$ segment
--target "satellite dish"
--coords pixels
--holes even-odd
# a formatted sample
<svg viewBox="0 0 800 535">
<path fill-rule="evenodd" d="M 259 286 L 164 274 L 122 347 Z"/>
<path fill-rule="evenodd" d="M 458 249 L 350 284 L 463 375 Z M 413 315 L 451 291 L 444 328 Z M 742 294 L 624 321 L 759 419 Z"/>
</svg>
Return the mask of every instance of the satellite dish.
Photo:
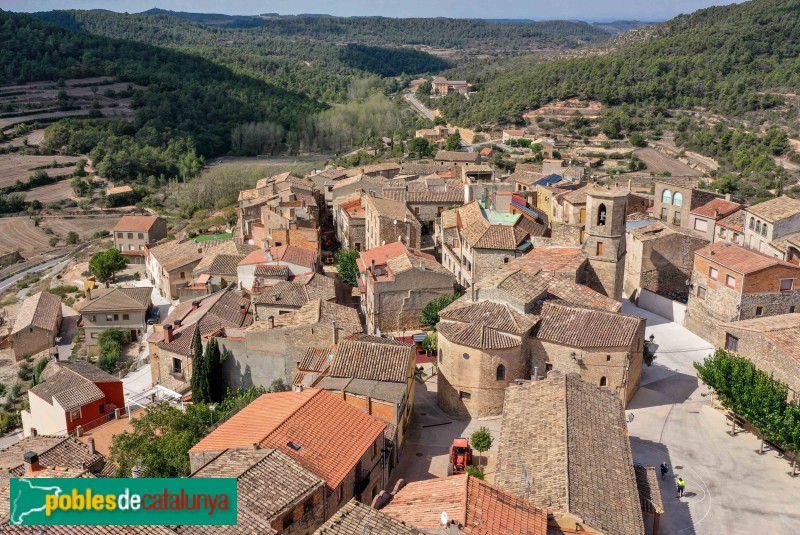
<svg viewBox="0 0 800 535">
<path fill-rule="evenodd" d="M 628 413 L 627 418 L 627 422 L 629 423 L 633 421 L 635 417 L 636 416 L 632 413 Z"/>
<path fill-rule="evenodd" d="M 449 520 L 448 516 L 446 512 L 442 512 L 441 515 L 440 519 L 442 524 L 445 525 L 447 525 L 449 521 Z"/>
</svg>

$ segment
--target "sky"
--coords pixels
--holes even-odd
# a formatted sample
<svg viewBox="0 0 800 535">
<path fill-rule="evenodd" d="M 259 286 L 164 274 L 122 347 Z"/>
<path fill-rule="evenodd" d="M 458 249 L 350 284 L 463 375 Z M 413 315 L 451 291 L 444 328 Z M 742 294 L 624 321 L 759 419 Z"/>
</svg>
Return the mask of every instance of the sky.
<svg viewBox="0 0 800 535">
<path fill-rule="evenodd" d="M 247 0 L 228 0 L 224 3 L 217 0 L 0 0 L 0 8 L 13 11 L 46 11 L 56 9 L 106 9 L 119 12 L 139 12 L 155 7 L 177 11 L 244 15 L 266 13 L 278 13 L 284 15 L 308 13 L 354 16 L 378 15 L 392 17 L 432 17 L 551 20 L 556 19 L 594 21 L 628 20 L 659 21 L 666 20 L 682 13 L 689 13 L 705 7 L 734 3 L 734 0 L 508 0 L 490 2 L 483 0 Z"/>
</svg>

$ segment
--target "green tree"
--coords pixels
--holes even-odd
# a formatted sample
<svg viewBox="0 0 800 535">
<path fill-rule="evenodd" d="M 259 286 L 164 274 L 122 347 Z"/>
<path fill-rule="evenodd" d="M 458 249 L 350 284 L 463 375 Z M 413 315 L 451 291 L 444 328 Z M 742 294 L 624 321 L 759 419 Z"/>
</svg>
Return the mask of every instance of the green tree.
<svg viewBox="0 0 800 535">
<path fill-rule="evenodd" d="M 787 450 L 793 453 L 792 468 L 792 475 L 796 474 L 797 459 L 800 454 L 800 406 L 796 401 L 787 406 L 784 412 L 777 441 Z"/>
<path fill-rule="evenodd" d="M 338 265 L 338 271 L 340 279 L 345 283 L 352 287 L 357 285 L 359 274 L 357 260 L 360 256 L 360 252 L 355 249 L 349 249 L 343 248 L 336 252 L 336 258 Z"/>
<path fill-rule="evenodd" d="M 406 146 L 410 157 L 425 158 L 435 154 L 435 147 L 425 138 L 418 137 L 409 141 Z"/>
<path fill-rule="evenodd" d="M 148 407 L 144 415 L 131 420 L 132 431 L 119 434 L 113 437 L 111 448 L 111 459 L 118 467 L 115 476 L 120 477 L 130 477 L 133 467 L 140 466 L 143 477 L 151 478 L 186 477 L 190 472 L 190 466 L 188 450 L 198 442 L 207 432 L 212 420 L 212 414 L 208 405 L 203 403 L 195 403 L 187 406 L 184 412 L 164 402 L 158 402 Z"/>
<path fill-rule="evenodd" d="M 209 380 L 209 376 L 210 370 L 208 365 L 209 363 L 204 354 L 199 326 L 195 328 L 192 345 L 193 356 L 192 365 L 192 371 L 190 380 L 192 392 L 192 398 L 194 402 L 198 403 L 211 401 L 211 386 Z"/>
<path fill-rule="evenodd" d="M 122 349 L 123 337 L 122 333 L 118 328 L 114 327 L 103 331 L 98 338 L 100 351 L 100 355 L 97 362 L 97 366 L 108 373 L 112 373 L 115 371 L 122 353 Z"/>
<path fill-rule="evenodd" d="M 72 245 L 76 244 L 80 241 L 80 237 L 79 236 L 76 232 L 72 231 L 70 231 L 67 236 L 66 241 L 66 243 Z"/>
<path fill-rule="evenodd" d="M 46 358 L 41 358 L 36 364 L 34 372 L 34 384 L 39 384 L 41 381 L 41 375 L 50 361 Z"/>
<path fill-rule="evenodd" d="M 416 93 L 420 95 L 426 96 L 430 96 L 432 92 L 433 88 L 431 80 L 427 80 L 420 84 L 417 89 Z"/>
<path fill-rule="evenodd" d="M 438 333 L 435 331 L 429 333 L 423 341 L 422 345 L 425 350 L 430 353 L 436 353 L 438 350 Z"/>
<path fill-rule="evenodd" d="M 647 143 L 645 138 L 642 134 L 638 133 L 632 133 L 629 137 L 629 141 L 633 147 L 646 147 Z"/>
<path fill-rule="evenodd" d="M 490 449 L 494 441 L 490 431 L 487 427 L 482 426 L 471 435 L 470 442 L 471 445 L 474 449 L 482 454 Z M 480 467 L 480 460 L 479 465 Z"/>
<path fill-rule="evenodd" d="M 225 359 L 216 339 L 212 337 L 206 344 L 205 353 L 203 358 L 206 375 L 206 382 L 208 386 L 208 399 L 205 401 L 219 403 L 225 398 L 225 385 L 222 367 Z M 195 331 L 199 333 L 199 328 Z"/>
<path fill-rule="evenodd" d="M 439 312 L 452 303 L 460 297 L 458 294 L 451 294 L 438 297 L 429 302 L 423 309 L 421 320 L 421 323 L 431 329 L 435 329 L 439 321 Z"/>
<path fill-rule="evenodd" d="M 450 151 L 460 151 L 462 148 L 462 138 L 459 131 L 457 131 L 448 137 L 445 143 L 445 150 Z"/>
<path fill-rule="evenodd" d="M 125 268 L 128 263 L 127 259 L 116 249 L 111 249 L 96 254 L 90 259 L 89 268 L 98 281 L 105 283 L 107 288 L 109 285 L 109 281 L 114 281 L 115 273 Z"/>
</svg>

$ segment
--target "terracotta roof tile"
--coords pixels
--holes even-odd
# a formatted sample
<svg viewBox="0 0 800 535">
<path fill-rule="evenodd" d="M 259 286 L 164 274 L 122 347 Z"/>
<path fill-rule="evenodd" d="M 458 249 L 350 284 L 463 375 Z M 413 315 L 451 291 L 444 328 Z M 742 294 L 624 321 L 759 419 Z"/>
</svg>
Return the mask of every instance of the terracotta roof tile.
<svg viewBox="0 0 800 535">
<path fill-rule="evenodd" d="M 506 392 L 499 446 L 496 484 L 501 488 L 531 502 L 545 505 L 553 512 L 569 512 L 582 518 L 587 525 L 608 535 L 641 535 L 645 530 L 622 402 L 619 397 L 581 380 L 577 374 L 566 375 L 552 370 L 547 379 L 509 387 Z"/>
<path fill-rule="evenodd" d="M 465 152 L 449 151 L 439 150 L 435 157 L 435 161 L 440 162 L 449 162 L 472 163 L 480 163 L 481 157 L 479 153 L 475 152 Z"/>
<path fill-rule="evenodd" d="M 711 218 L 718 220 L 728 216 L 740 210 L 741 206 L 740 204 L 720 198 L 715 198 L 701 206 L 691 210 L 692 215 L 693 214 Z"/>
<path fill-rule="evenodd" d="M 663 514 L 665 510 L 663 505 L 658 476 L 654 467 L 645 467 L 635 463 L 634 467 L 641 509 L 646 513 L 652 513 Z"/>
<path fill-rule="evenodd" d="M 800 266 L 795 265 L 766 255 L 757 251 L 734 244 L 718 242 L 694 251 L 696 255 L 734 271 L 746 275 L 771 267 L 780 266 L 796 269 L 800 272 Z"/>
<path fill-rule="evenodd" d="M 366 414 L 343 400 L 340 396 L 318 389 L 305 389 L 301 392 L 286 392 L 266 394 L 256 400 L 218 427 L 189 451 L 218 451 L 229 448 L 247 447 L 257 443 L 266 448 L 276 448 L 326 482 L 329 492 L 336 488 L 383 432 L 385 424 Z"/>
<path fill-rule="evenodd" d="M 462 532 L 467 535 L 547 535 L 547 511 L 535 505 L 472 476 L 465 474 L 441 478 L 412 482 L 403 487 L 382 510 L 388 515 L 426 530 L 438 530 L 443 528 L 440 518 L 443 512 L 447 513 L 449 519 L 458 523 Z"/>
<path fill-rule="evenodd" d="M 282 245 L 284 246 L 271 247 L 270 250 L 273 260 L 281 261 L 306 267 L 313 271 L 316 261 L 316 254 L 308 249 L 292 245 Z"/>
<path fill-rule="evenodd" d="M 329 376 L 403 383 L 407 383 L 411 367 L 415 361 L 416 353 L 413 344 L 383 343 L 374 341 L 342 340 L 335 349 L 335 355 L 329 371 Z"/>
<path fill-rule="evenodd" d="M 438 332 L 449 341 L 461 345 L 482 349 L 507 349 L 520 346 L 522 342 L 520 337 L 507 334 L 498 331 L 485 325 L 476 325 L 469 323 L 465 324 L 445 322 L 440 322 L 437 327 Z"/>
<path fill-rule="evenodd" d="M 54 400 L 66 411 L 68 411 L 105 398 L 105 393 L 94 383 L 115 382 L 120 382 L 120 380 L 87 363 L 75 363 L 71 365 L 60 365 L 60 369 L 44 381 L 31 388 L 30 392 L 48 403 L 52 404 Z"/>
<path fill-rule="evenodd" d="M 205 246 L 192 240 L 181 242 L 173 240 L 149 248 L 149 254 L 156 259 L 163 269 L 167 271 L 171 271 L 195 262 L 198 262 L 203 259 Z"/>
<path fill-rule="evenodd" d="M 146 216 L 142 215 L 136 216 L 125 215 L 127 216 L 122 216 L 112 230 L 112 232 L 118 231 L 141 232 L 146 232 L 150 230 L 155 223 L 161 219 L 159 216 Z"/>
<path fill-rule="evenodd" d="M 76 439 L 71 437 L 39 435 L 40 436 L 24 438 L 11 446 L 0 450 L 0 476 L 17 477 L 24 475 L 23 455 L 30 450 L 37 453 L 43 466 L 65 468 L 80 470 L 88 469 L 93 470 L 99 469 L 105 463 L 105 458 L 99 453 L 91 454 L 87 446 Z"/>
<path fill-rule="evenodd" d="M 423 532 L 401 521 L 395 519 L 366 505 L 360 503 L 352 499 L 315 532 L 315 535 L 363 535 L 367 534 L 382 535 L 423 535 Z"/>
<path fill-rule="evenodd" d="M 587 348 L 594 347 L 630 347 L 634 342 L 644 320 L 631 316 L 597 310 L 571 307 L 553 303 L 545 303 L 542 309 L 540 319 L 532 334 L 539 339 L 573 347 Z"/>
<path fill-rule="evenodd" d="M 81 308 L 81 313 L 96 312 L 106 312 L 126 310 L 143 311 L 147 310 L 151 304 L 151 296 L 153 288 L 150 286 L 145 287 L 119 288 L 98 288 L 90 291 L 91 299 L 87 299 Z"/>
<path fill-rule="evenodd" d="M 14 324 L 11 335 L 29 327 L 37 327 L 48 331 L 55 332 L 58 327 L 58 322 L 61 311 L 61 298 L 53 294 L 46 292 L 40 292 L 27 298 L 21 306 Z"/>
<path fill-rule="evenodd" d="M 507 304 L 496 303 L 491 301 L 471 302 L 462 297 L 441 311 L 439 316 L 442 320 L 486 326 L 496 330 L 517 335 L 526 333 L 535 323 L 535 318 L 517 312 Z"/>
<path fill-rule="evenodd" d="M 279 315 L 275 320 L 275 327 L 291 327 L 318 324 L 331 325 L 335 320 L 337 329 L 346 334 L 361 333 L 363 329 L 358 313 L 354 308 L 319 300 L 306 302 L 300 309 L 290 313 Z M 253 326 L 252 329 L 260 329 L 264 326 L 260 323 Z"/>
<path fill-rule="evenodd" d="M 800 200 L 785 196 L 781 196 L 746 208 L 747 212 L 767 221 L 773 222 L 800 214 Z"/>
<path fill-rule="evenodd" d="M 374 211 L 380 217 L 391 219 L 401 220 L 406 219 L 412 223 L 418 221 L 403 201 L 377 197 L 368 196 L 364 196 L 363 200 L 367 211 Z"/>
</svg>

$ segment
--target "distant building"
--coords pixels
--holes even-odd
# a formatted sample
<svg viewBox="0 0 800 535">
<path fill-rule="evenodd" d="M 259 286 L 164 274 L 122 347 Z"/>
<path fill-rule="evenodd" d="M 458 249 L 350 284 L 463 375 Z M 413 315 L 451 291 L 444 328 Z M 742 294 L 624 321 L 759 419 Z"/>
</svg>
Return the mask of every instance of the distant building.
<svg viewBox="0 0 800 535">
<path fill-rule="evenodd" d="M 12 250 L 0 249 L 0 268 L 9 266 L 18 262 L 23 259 L 22 255 L 21 255 L 19 250 Z"/>
<path fill-rule="evenodd" d="M 449 151 L 439 150 L 435 157 L 435 162 L 439 165 L 454 164 L 458 164 L 467 166 L 480 164 L 482 160 L 481 156 L 479 152 L 469 152 Z"/>
<path fill-rule="evenodd" d="M 177 299 L 179 286 L 188 285 L 193 281 L 192 272 L 202 259 L 205 253 L 205 247 L 197 242 L 191 241 L 179 242 L 174 240 L 145 249 L 145 258 L 146 270 L 149 278 L 161 295 L 170 299 Z"/>
<path fill-rule="evenodd" d="M 132 264 L 143 264 L 145 260 L 145 248 L 167 237 L 167 227 L 166 222 L 163 218 L 156 216 L 143 216 L 123 216 L 111 231 L 114 241 L 114 248 L 118 249 Z"/>
<path fill-rule="evenodd" d="M 360 251 L 365 248 L 366 239 L 365 228 L 365 211 L 363 207 L 360 193 L 356 193 L 348 197 L 339 199 L 334 204 L 334 222 L 336 229 L 336 236 L 338 241 L 342 247 L 354 249 Z"/>
<path fill-rule="evenodd" d="M 72 435 L 79 426 L 84 432 L 103 424 L 115 417 L 115 409 L 125 412 L 125 400 L 122 381 L 87 362 L 78 362 L 69 363 L 49 363 L 44 380 L 27 391 L 30 408 L 21 412 L 24 436 L 49 435 Z M 57 371 L 48 370 L 53 366 Z"/>
<path fill-rule="evenodd" d="M 716 222 L 716 232 L 714 236 L 713 242 L 727 242 L 742 246 L 744 245 L 744 232 L 745 210 L 739 210 L 717 221 Z"/>
<path fill-rule="evenodd" d="M 794 199 L 790 197 L 782 196 L 745 208 L 744 245 L 750 248 L 774 257 L 789 261 L 796 264 L 800 264 L 800 199 Z"/>
<path fill-rule="evenodd" d="M 335 303 L 337 299 L 337 280 L 317 272 L 309 275 L 296 277 L 290 281 L 279 281 L 251 300 L 255 309 L 255 319 L 265 321 L 271 316 L 275 317 L 298 310 L 308 302 L 318 300 Z"/>
<path fill-rule="evenodd" d="M 446 126 L 438 125 L 430 129 L 420 129 L 415 132 L 415 137 L 425 139 L 431 143 L 437 143 L 445 141 L 453 133 Z"/>
<path fill-rule="evenodd" d="M 98 350 L 99 339 L 102 332 L 112 328 L 118 328 L 125 339 L 133 341 L 139 341 L 147 330 L 147 313 L 152 306 L 151 295 L 153 287 L 116 288 L 99 288 L 92 290 L 87 290 L 85 300 L 80 310 L 81 312 L 87 350 L 91 352 Z"/>
<path fill-rule="evenodd" d="M 19 311 L 9 336 L 12 342 L 14 357 L 18 361 L 27 356 L 32 358 L 39 353 L 53 348 L 63 319 L 61 301 L 60 297 L 47 292 L 40 292 L 25 299 Z"/>
<path fill-rule="evenodd" d="M 432 81 L 432 87 L 434 95 L 446 95 L 453 92 L 466 93 L 469 91 L 469 84 L 465 81 L 453 81 L 437 75 Z"/>
<path fill-rule="evenodd" d="M 411 249 L 418 249 L 422 246 L 421 231 L 421 225 L 414 214 L 410 211 L 404 202 L 384 198 L 369 196 L 364 196 L 361 201 L 365 211 L 365 234 L 366 242 L 365 249 L 371 249 L 394 242 L 400 242 Z"/>
<path fill-rule="evenodd" d="M 721 196 L 712 192 L 695 188 L 699 181 L 695 179 L 669 178 L 656 180 L 655 185 L 653 216 L 661 221 L 688 229 L 693 231 L 692 222 L 690 216 L 690 212 Z"/>
<path fill-rule="evenodd" d="M 717 234 L 716 226 L 718 222 L 735 213 L 741 209 L 741 205 L 725 199 L 716 198 L 690 211 L 690 215 L 689 228 L 709 242 L 714 240 L 714 238 Z"/>
<path fill-rule="evenodd" d="M 280 281 L 285 281 L 292 277 L 304 275 L 311 275 L 317 271 L 319 258 L 312 251 L 300 247 L 289 245 L 270 247 L 267 251 L 259 249 L 252 252 L 239 262 L 236 270 L 240 288 L 248 292 L 258 294 Z"/>
</svg>

